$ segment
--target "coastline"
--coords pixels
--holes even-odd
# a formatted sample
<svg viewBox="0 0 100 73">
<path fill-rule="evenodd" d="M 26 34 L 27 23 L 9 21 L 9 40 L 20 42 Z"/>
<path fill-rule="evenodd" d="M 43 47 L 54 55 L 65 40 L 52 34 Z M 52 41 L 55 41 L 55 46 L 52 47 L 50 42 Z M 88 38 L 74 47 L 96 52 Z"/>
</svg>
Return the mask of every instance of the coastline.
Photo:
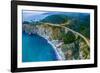
<svg viewBox="0 0 100 73">
<path fill-rule="evenodd" d="M 90 47 L 89 43 L 90 44 L 86 38 L 84 38 L 86 37 L 81 34 L 71 29 L 64 26 L 56 25 L 49 23 L 45 23 L 43 27 L 42 25 L 36 26 L 32 26 L 31 28 L 31 25 L 25 24 L 23 26 L 23 31 L 24 31 L 30 35 L 33 34 L 37 34 L 41 37 L 42 37 L 47 40 L 47 42 L 51 45 L 55 52 L 58 59 L 59 60 L 64 60 L 68 59 L 64 56 L 66 56 L 64 52 L 62 46 L 63 48 L 62 43 L 63 45 L 64 41 L 61 41 L 57 39 L 52 39 L 52 38 L 51 34 L 53 34 L 51 33 L 56 34 L 52 32 L 58 31 L 58 30 L 60 29 L 56 29 L 55 31 L 51 30 L 53 29 L 48 27 L 49 26 L 53 26 L 58 28 L 61 27 L 59 28 L 64 28 L 65 33 L 66 35 L 68 31 L 73 33 L 75 36 L 75 38 L 79 39 L 77 38 L 80 37 L 83 39 L 84 44 L 83 44 L 84 46 L 86 42 L 88 48 L 89 47 Z M 90 52 L 89 51 L 87 47 L 85 52 L 85 50 L 80 50 L 84 52 L 83 53 L 87 56 L 88 55 L 84 53 L 86 52 Z M 60 33 L 58 32 L 57 33 L 56 35 Z M 83 57 L 84 59 L 86 58 L 84 57 Z M 47 25 L 48 25 L 48 26 L 44 26 Z M 66 28 L 66 32 L 65 30 Z M 66 51 L 67 53 L 67 50 Z"/>
<path fill-rule="evenodd" d="M 59 50 L 57 50 L 57 48 L 51 43 L 52 42 L 47 39 L 48 43 L 53 47 L 57 55 L 59 60 L 64 60 L 66 59 L 62 56 L 61 55 Z M 59 49 L 60 49 L 60 48 L 59 47 Z"/>
<path fill-rule="evenodd" d="M 57 48 L 49 39 L 48 41 L 48 37 L 47 39 L 45 36 L 38 34 L 39 36 L 44 38 L 46 40 L 47 40 L 47 41 L 53 48 L 56 53 L 58 60 L 65 60 L 65 58 L 62 52 L 60 51 L 62 50 L 57 50 L 62 48 Z"/>
</svg>

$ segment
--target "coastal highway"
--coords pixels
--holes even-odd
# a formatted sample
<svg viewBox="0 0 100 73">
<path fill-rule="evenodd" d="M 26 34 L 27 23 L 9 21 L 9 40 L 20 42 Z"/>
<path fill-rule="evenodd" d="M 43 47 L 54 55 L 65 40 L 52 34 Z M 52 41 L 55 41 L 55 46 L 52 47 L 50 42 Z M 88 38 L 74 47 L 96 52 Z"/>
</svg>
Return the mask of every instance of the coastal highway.
<svg viewBox="0 0 100 73">
<path fill-rule="evenodd" d="M 64 28 L 68 30 L 69 31 L 70 31 L 75 34 L 79 36 L 85 41 L 88 46 L 89 47 L 90 47 L 90 43 L 85 36 L 84 36 L 78 32 L 75 31 L 67 27 L 63 26 L 64 25 L 66 24 L 56 24 L 46 23 L 42 23 L 45 24 L 55 26 Z"/>
</svg>

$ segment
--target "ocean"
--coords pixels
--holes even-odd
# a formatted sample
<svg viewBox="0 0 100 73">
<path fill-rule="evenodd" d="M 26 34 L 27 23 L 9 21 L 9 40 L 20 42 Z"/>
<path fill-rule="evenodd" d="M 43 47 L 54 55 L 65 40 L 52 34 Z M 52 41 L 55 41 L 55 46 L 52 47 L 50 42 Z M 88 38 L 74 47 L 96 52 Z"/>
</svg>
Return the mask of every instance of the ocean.
<svg viewBox="0 0 100 73">
<path fill-rule="evenodd" d="M 47 42 L 47 40 L 40 36 L 36 34 L 30 35 L 27 34 L 23 32 L 22 35 L 22 62 L 34 62 L 49 61 L 57 61 L 58 60 L 56 52 L 55 52 L 53 47 Z"/>
</svg>

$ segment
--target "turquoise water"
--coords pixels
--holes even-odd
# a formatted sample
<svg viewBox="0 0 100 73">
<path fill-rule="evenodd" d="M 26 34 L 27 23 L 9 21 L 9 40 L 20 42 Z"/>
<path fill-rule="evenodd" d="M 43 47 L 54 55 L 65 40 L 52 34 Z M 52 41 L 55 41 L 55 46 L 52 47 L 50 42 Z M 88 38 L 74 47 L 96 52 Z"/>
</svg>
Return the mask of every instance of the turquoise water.
<svg viewBox="0 0 100 73">
<path fill-rule="evenodd" d="M 32 62 L 47 61 L 54 61 L 58 60 L 57 57 L 57 56 L 53 48 L 48 42 L 46 42 L 48 41 L 43 38 L 35 34 L 33 35 L 29 35 L 25 33 L 22 33 L 22 62 Z"/>
</svg>

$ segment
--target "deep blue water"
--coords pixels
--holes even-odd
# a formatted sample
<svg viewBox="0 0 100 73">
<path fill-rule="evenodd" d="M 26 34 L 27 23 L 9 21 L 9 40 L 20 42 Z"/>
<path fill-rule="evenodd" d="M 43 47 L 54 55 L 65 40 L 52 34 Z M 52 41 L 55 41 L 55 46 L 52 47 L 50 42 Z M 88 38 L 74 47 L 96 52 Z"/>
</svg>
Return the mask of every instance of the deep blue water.
<svg viewBox="0 0 100 73">
<path fill-rule="evenodd" d="M 46 42 L 48 41 L 43 38 L 35 34 L 33 35 L 29 35 L 25 33 L 22 33 L 22 62 L 32 62 L 47 61 L 53 61 L 57 60 L 57 57 L 55 52 L 53 48 L 48 42 Z"/>
</svg>

